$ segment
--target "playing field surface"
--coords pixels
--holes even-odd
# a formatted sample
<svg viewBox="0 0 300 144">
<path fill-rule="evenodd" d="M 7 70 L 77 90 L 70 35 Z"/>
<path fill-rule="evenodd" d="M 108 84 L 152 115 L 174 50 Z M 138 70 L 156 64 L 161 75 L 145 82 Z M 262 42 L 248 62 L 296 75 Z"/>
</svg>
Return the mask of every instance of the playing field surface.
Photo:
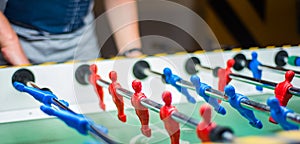
<svg viewBox="0 0 300 144">
<path fill-rule="evenodd" d="M 60 144 L 73 143 L 71 144 L 80 143 L 96 143 L 91 136 L 82 136 L 74 130 L 68 127 L 62 121 L 52 118 L 50 119 L 45 119 L 8 123 L 0 124 L 0 131 L 1 143 L 8 144 L 14 144 L 18 143 L 27 144 L 38 144 L 43 143 Z M 86 115 L 98 124 L 100 124 L 108 128 L 110 137 L 122 143 L 159 143 L 157 144 L 170 143 L 162 122 L 159 117 L 159 114 L 155 112 L 150 111 L 150 127 L 152 130 L 152 137 L 148 138 L 142 135 L 140 131 L 140 124 L 137 117 L 133 109 L 127 109 L 125 112 L 127 116 L 127 122 L 123 123 L 118 120 L 116 116 L 116 111 L 95 113 Z M 248 136 L 271 136 L 283 129 L 279 125 L 275 125 L 268 122 L 268 115 L 261 112 L 255 112 L 257 118 L 261 120 L 263 124 L 263 129 L 257 129 L 248 124 L 247 120 L 241 117 L 241 116 L 236 110 L 232 109 L 228 103 L 222 101 L 222 105 L 226 108 L 227 112 L 225 116 L 213 114 L 213 120 L 220 125 L 232 128 L 237 138 Z M 176 105 L 179 112 L 186 114 L 200 121 L 201 119 L 199 115 L 199 107 L 204 103 L 200 102 L 195 105 L 187 103 L 185 104 Z M 181 143 L 199 143 L 200 141 L 197 137 L 194 129 L 181 124 Z M 300 112 L 299 107 L 297 107 L 297 102 L 299 103 L 300 99 L 297 97 L 293 97 L 290 101 L 288 107 L 297 112 Z M 272 94 L 263 94 L 265 95 L 249 96 L 249 98 L 262 103 L 265 103 L 268 96 L 272 96 Z"/>
</svg>

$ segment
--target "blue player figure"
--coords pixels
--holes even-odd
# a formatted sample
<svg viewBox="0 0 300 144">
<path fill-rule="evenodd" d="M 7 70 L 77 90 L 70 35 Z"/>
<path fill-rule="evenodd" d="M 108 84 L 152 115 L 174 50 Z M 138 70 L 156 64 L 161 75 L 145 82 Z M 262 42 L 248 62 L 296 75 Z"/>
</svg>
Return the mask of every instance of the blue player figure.
<svg viewBox="0 0 300 144">
<path fill-rule="evenodd" d="M 260 120 L 257 119 L 254 114 L 253 111 L 242 107 L 241 105 L 241 101 L 249 99 L 246 96 L 236 93 L 234 87 L 230 85 L 227 85 L 224 90 L 226 95 L 228 96 L 228 98 L 230 105 L 234 108 L 244 117 L 248 120 L 250 125 L 259 129 L 261 129 L 263 126 Z"/>
<path fill-rule="evenodd" d="M 223 115 L 227 114 L 226 113 L 226 112 L 225 108 L 220 105 L 217 99 L 206 95 L 205 92 L 206 89 L 210 89 L 212 87 L 204 83 L 201 83 L 200 78 L 196 75 L 192 75 L 194 76 L 191 76 L 190 80 L 193 84 L 195 87 L 197 94 L 198 94 L 202 97 L 203 97 L 205 101 L 211 105 L 213 108 L 214 106 L 214 110 L 219 113 Z"/>
<path fill-rule="evenodd" d="M 250 60 L 248 67 L 249 65 L 249 68 L 252 72 L 254 78 L 257 79 L 261 80 L 262 74 L 262 70 L 259 69 L 259 67 L 261 64 L 258 60 L 258 58 L 257 60 L 258 54 L 256 52 L 252 52 L 251 54 L 252 58 L 251 62 Z M 256 86 L 256 88 L 258 91 L 262 91 L 264 89 L 260 86 Z"/>
<path fill-rule="evenodd" d="M 299 128 L 298 126 L 291 123 L 287 122 L 286 117 L 288 113 L 293 113 L 293 111 L 284 107 L 285 106 L 280 106 L 280 104 L 277 98 L 275 97 L 269 97 L 267 101 L 267 105 L 270 106 L 270 112 L 271 116 L 276 122 L 280 124 L 281 127 L 285 130 L 298 130 Z"/>
<path fill-rule="evenodd" d="M 187 100 L 191 103 L 196 103 L 196 101 L 188 92 L 187 88 L 182 87 L 176 84 L 177 81 L 181 81 L 182 80 L 179 76 L 172 74 L 172 72 L 169 68 L 165 68 L 163 71 L 163 73 L 165 77 L 165 81 L 167 84 L 171 84 L 173 86 L 180 92 L 184 95 L 186 96 Z"/>
</svg>

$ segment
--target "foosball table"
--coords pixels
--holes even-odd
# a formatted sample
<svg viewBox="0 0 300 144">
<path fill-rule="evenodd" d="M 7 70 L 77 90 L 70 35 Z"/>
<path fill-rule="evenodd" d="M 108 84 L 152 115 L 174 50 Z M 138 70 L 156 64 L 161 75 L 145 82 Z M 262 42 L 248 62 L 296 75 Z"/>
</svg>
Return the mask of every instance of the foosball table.
<svg viewBox="0 0 300 144">
<path fill-rule="evenodd" d="M 177 53 L 172 55 L 162 54 L 131 59 L 120 57 L 109 59 L 97 59 L 89 61 L 74 61 L 63 63 L 46 63 L 38 65 L 15 67 L 7 67 L 3 66 L 0 70 L 1 87 L 0 96 L 0 130 L 1 143 L 190 143 L 213 142 L 240 143 L 299 143 L 300 110 L 298 105 L 300 93 L 300 56 L 300 50 L 298 46 L 286 46 L 282 47 L 252 48 L 246 50 L 242 50 L 238 48 L 227 51 L 217 50 L 212 52 L 198 51 L 191 53 Z"/>
</svg>

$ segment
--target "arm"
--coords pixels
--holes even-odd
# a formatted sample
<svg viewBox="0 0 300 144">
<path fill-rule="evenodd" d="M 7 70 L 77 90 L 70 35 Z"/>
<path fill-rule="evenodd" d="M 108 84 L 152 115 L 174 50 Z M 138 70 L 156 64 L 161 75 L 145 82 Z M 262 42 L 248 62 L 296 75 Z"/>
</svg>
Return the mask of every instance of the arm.
<svg viewBox="0 0 300 144">
<path fill-rule="evenodd" d="M 7 62 L 13 65 L 23 65 L 28 64 L 30 63 L 24 53 L 23 49 L 22 49 L 17 36 L 10 25 L 10 24 L 3 14 L 4 13 L 0 12 L 0 44 L 1 52 L 3 56 Z"/>
<path fill-rule="evenodd" d="M 142 46 L 139 34 L 138 15 L 137 9 L 137 5 L 135 0 L 105 0 L 105 4 L 107 11 L 108 9 L 107 14 L 112 30 L 114 33 L 114 38 L 116 42 L 119 53 L 122 54 L 126 51 L 131 50 L 129 49 L 137 48 L 141 49 Z M 135 57 L 141 55 L 142 53 L 138 51 L 134 51 L 127 55 L 129 57 Z"/>
</svg>

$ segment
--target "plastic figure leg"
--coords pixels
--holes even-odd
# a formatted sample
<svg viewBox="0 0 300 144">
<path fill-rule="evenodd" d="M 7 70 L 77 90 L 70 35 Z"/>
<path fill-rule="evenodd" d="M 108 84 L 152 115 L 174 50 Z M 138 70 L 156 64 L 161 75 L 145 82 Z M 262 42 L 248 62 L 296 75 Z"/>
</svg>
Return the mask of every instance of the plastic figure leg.
<svg viewBox="0 0 300 144">
<path fill-rule="evenodd" d="M 102 88 L 97 88 L 98 94 L 100 95 L 98 95 L 100 100 L 99 103 L 101 109 L 105 110 L 106 108 L 106 107 L 104 103 L 103 93 Z M 101 90 L 100 91 L 100 89 L 101 89 Z"/>
<path fill-rule="evenodd" d="M 256 86 L 256 90 L 261 91 L 263 90 L 263 87 L 259 86 Z"/>
<path fill-rule="evenodd" d="M 190 103 L 196 103 L 196 101 L 188 92 L 186 88 L 180 88 L 180 90 L 179 91 L 185 95 L 187 99 Z"/>
<path fill-rule="evenodd" d="M 149 121 L 149 114 L 148 110 L 136 110 L 136 113 L 138 116 L 142 125 L 141 130 L 142 134 L 148 137 L 152 136 L 151 135 L 151 130 L 148 125 Z"/>
<path fill-rule="evenodd" d="M 242 115 L 250 122 L 248 123 L 254 127 L 261 129 L 263 126 L 261 122 L 262 121 L 257 120 L 255 117 L 254 113 L 252 111 L 248 111 L 250 112 L 247 112 L 247 114 L 243 113 Z"/>
<path fill-rule="evenodd" d="M 214 109 L 214 110 L 221 114 L 224 114 L 222 115 L 226 114 L 226 111 L 224 107 L 220 105 L 217 99 L 213 98 L 209 98 L 208 103 L 215 108 Z"/>
<path fill-rule="evenodd" d="M 116 100 L 116 104 L 118 111 L 118 117 L 120 121 L 125 122 L 126 122 L 126 115 L 124 113 L 124 103 L 120 100 Z"/>
<path fill-rule="evenodd" d="M 180 140 L 180 131 L 176 131 L 175 133 L 171 135 L 171 144 L 179 144 Z"/>
<path fill-rule="evenodd" d="M 261 128 L 263 127 L 263 126 L 261 122 L 261 121 L 258 120 L 254 122 L 250 122 L 248 123 L 254 127 Z"/>
<path fill-rule="evenodd" d="M 269 120 L 269 122 L 276 124 L 278 124 L 270 115 Z"/>
<path fill-rule="evenodd" d="M 106 110 L 106 105 L 102 102 L 104 101 L 100 100 L 100 104 L 99 104 L 101 109 Z"/>
</svg>

